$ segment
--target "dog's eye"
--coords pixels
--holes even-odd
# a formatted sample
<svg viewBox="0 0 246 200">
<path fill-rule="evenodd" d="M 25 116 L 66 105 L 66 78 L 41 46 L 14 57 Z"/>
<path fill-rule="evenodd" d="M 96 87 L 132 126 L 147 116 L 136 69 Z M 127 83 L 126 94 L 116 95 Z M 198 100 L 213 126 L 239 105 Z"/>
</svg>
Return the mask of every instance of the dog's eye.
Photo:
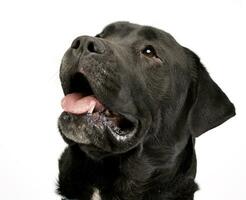
<svg viewBox="0 0 246 200">
<path fill-rule="evenodd" d="M 150 58 L 157 57 L 158 57 L 154 48 L 152 47 L 154 46 L 149 45 L 145 47 L 141 52 L 142 54 Z"/>
</svg>

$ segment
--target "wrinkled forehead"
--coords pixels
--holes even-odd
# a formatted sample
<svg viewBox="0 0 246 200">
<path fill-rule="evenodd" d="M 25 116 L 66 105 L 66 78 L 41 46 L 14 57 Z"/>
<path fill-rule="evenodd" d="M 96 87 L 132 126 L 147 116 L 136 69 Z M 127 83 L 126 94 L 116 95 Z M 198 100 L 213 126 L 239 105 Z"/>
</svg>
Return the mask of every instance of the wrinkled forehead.
<svg viewBox="0 0 246 200">
<path fill-rule="evenodd" d="M 123 41 L 128 41 L 145 40 L 154 42 L 156 41 L 160 42 L 161 41 L 168 42 L 170 43 L 175 42 L 174 38 L 169 34 L 166 32 L 150 26 L 142 26 L 137 24 L 133 24 L 128 22 L 117 22 L 107 25 L 104 29 L 98 36 L 114 40 L 115 39 Z"/>
</svg>

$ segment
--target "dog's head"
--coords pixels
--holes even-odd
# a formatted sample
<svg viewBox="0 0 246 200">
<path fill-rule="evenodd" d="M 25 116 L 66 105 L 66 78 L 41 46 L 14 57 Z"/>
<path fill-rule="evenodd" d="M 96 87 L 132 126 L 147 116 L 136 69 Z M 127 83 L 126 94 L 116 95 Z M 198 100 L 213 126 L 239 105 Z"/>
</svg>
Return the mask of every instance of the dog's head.
<svg viewBox="0 0 246 200">
<path fill-rule="evenodd" d="M 119 22 L 108 25 L 97 37 L 82 36 L 75 39 L 63 58 L 60 70 L 60 77 L 65 97 L 62 102 L 64 111 L 59 118 L 59 129 L 66 142 L 72 145 L 76 144 L 91 157 L 98 159 L 108 155 L 123 153 L 154 138 L 168 138 L 177 141 L 184 137 L 188 138 L 189 134 L 195 137 L 222 123 L 235 114 L 233 105 L 219 87 L 213 81 L 194 53 L 178 44 L 170 34 L 152 27 L 138 25 L 125 22 Z"/>
</svg>

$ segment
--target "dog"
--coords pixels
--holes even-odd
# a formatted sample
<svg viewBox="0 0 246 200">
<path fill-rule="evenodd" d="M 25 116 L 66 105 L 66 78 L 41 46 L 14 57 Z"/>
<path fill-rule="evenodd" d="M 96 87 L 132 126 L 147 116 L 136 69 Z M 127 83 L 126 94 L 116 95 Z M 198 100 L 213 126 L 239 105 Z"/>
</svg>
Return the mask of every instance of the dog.
<svg viewBox="0 0 246 200">
<path fill-rule="evenodd" d="M 64 111 L 59 117 L 58 126 L 62 137 L 68 145 L 59 160 L 59 174 L 57 191 L 63 199 L 90 200 L 192 200 L 198 187 L 194 180 L 196 172 L 195 138 L 213 128 L 218 126 L 235 115 L 235 108 L 226 95 L 212 79 L 196 54 L 187 48 L 182 46 L 167 32 L 148 26 L 143 26 L 126 22 L 116 22 L 106 26 L 102 32 L 94 37 L 84 36 L 76 38 L 63 57 L 60 69 L 60 79 L 65 96 L 62 100 L 62 107 Z"/>
</svg>

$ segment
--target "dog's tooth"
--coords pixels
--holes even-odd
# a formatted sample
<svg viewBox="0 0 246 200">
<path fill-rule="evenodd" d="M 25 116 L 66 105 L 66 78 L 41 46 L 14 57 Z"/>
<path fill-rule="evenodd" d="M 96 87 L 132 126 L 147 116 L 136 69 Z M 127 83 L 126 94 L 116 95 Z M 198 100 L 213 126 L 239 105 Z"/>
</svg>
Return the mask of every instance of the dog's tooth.
<svg viewBox="0 0 246 200">
<path fill-rule="evenodd" d="M 95 108 L 96 104 L 92 104 L 88 111 L 88 113 L 93 113 L 93 112 Z"/>
<path fill-rule="evenodd" d="M 109 110 L 107 109 L 106 108 L 105 114 L 106 116 L 110 116 L 111 114 Z"/>
</svg>

